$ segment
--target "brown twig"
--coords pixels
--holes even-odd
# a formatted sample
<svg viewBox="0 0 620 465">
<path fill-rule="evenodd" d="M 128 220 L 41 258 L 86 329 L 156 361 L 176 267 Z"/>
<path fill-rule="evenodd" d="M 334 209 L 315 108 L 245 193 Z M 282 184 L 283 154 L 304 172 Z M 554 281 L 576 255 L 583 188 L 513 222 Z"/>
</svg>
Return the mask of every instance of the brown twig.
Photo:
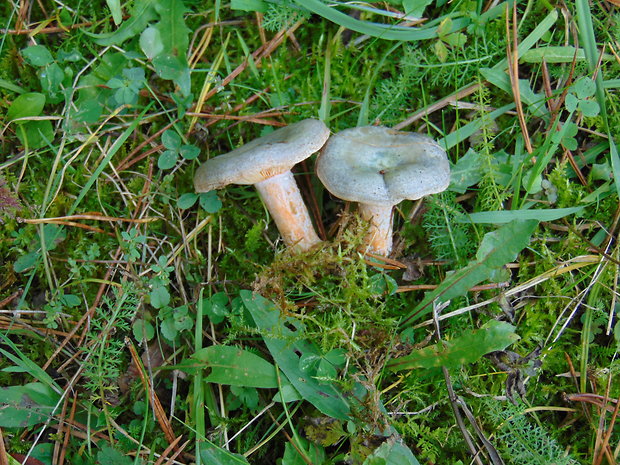
<svg viewBox="0 0 620 465">
<path fill-rule="evenodd" d="M 525 118 L 520 93 L 518 67 L 518 53 L 517 49 L 518 45 L 517 32 L 517 10 L 516 2 L 513 3 L 513 12 L 512 35 L 510 25 L 509 3 L 506 3 L 506 24 L 507 46 L 507 51 L 508 73 L 510 77 L 511 85 L 518 118 L 527 152 L 531 155 L 533 151 Z"/>
</svg>

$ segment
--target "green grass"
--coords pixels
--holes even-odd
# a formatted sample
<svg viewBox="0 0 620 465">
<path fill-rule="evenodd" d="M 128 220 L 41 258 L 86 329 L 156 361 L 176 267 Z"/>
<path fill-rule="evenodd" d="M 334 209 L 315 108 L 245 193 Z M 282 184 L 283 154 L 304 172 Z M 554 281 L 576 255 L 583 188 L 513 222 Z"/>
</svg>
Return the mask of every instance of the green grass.
<svg viewBox="0 0 620 465">
<path fill-rule="evenodd" d="M 158 463 L 251 464 L 462 464 L 473 463 L 540 464 L 617 464 L 620 436 L 613 410 L 619 399 L 618 249 L 619 126 L 620 16 L 610 2 L 577 2 L 564 14 L 547 2 L 519 2 L 514 19 L 512 6 L 475 1 L 423 2 L 400 0 L 357 6 L 343 2 L 236 0 L 231 3 L 192 0 L 4 2 L 0 8 L 0 386 L 0 433 L 7 453 L 28 455 L 45 464 Z M 447 148 L 453 175 L 449 190 L 426 199 L 401 203 L 395 213 L 395 262 L 376 261 L 359 253 L 368 226 L 357 216 L 355 206 L 331 197 L 314 175 L 314 156 L 295 168 L 296 178 L 316 225 L 327 240 L 316 249 L 296 254 L 285 248 L 264 205 L 252 186 L 235 186 L 199 195 L 193 191 L 193 175 L 200 164 L 280 127 L 306 118 L 321 118 L 333 133 L 358 125 L 377 124 L 427 134 Z M 399 23 L 398 12 L 417 8 L 426 21 L 411 27 Z M 518 76 L 510 75 L 506 47 L 518 53 Z M 235 346 L 239 357 L 215 347 Z M 143 367 L 134 366 L 134 347 Z M 261 356 L 260 374 L 253 364 Z"/>
</svg>

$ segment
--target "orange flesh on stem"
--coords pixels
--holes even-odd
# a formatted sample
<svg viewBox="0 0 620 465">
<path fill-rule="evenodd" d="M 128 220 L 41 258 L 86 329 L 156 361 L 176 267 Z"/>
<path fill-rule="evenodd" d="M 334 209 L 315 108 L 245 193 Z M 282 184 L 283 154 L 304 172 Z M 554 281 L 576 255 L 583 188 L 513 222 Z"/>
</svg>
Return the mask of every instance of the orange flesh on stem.
<svg viewBox="0 0 620 465">
<path fill-rule="evenodd" d="M 256 188 L 274 220 L 286 245 L 304 251 L 321 242 L 314 229 L 312 222 L 291 171 L 290 170 L 255 184 Z"/>
</svg>

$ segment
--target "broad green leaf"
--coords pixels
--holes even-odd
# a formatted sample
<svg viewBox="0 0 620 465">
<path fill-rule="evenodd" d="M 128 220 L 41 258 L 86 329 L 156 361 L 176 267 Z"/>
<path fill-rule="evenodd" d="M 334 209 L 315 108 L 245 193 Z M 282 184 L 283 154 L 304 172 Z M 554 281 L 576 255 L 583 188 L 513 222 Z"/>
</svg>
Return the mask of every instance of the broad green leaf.
<svg viewBox="0 0 620 465">
<path fill-rule="evenodd" d="M 237 347 L 218 345 L 204 348 L 193 354 L 192 358 L 197 359 L 211 369 L 211 373 L 204 379 L 209 382 L 227 385 L 262 388 L 278 388 L 276 371 L 275 366 L 257 355 Z"/>
<path fill-rule="evenodd" d="M 199 147 L 192 145 L 183 145 L 180 149 L 180 153 L 183 158 L 187 160 L 192 160 L 196 159 L 199 155 L 200 151 Z"/>
<path fill-rule="evenodd" d="M 126 40 L 142 32 L 147 27 L 149 23 L 157 18 L 157 14 L 155 10 L 155 5 L 159 0 L 143 0 L 134 3 L 130 18 L 123 23 L 117 30 L 111 33 L 103 34 L 93 34 L 83 31 L 88 35 L 92 37 L 97 44 L 104 46 L 119 45 Z"/>
<path fill-rule="evenodd" d="M 178 159 L 178 152 L 170 150 L 166 150 L 159 156 L 158 161 L 158 169 L 165 170 L 173 168 L 176 164 Z"/>
<path fill-rule="evenodd" d="M 483 160 L 479 153 L 470 148 L 457 162 L 450 170 L 450 190 L 461 194 L 465 192 L 467 188 L 479 182 L 482 177 L 483 171 Z"/>
<path fill-rule="evenodd" d="M 134 337 L 137 341 L 142 341 L 144 340 L 149 341 L 155 336 L 155 331 L 153 325 L 149 322 L 141 318 L 136 320 L 132 326 L 132 330 Z"/>
<path fill-rule="evenodd" d="M 7 428 L 22 427 L 26 427 L 46 422 L 54 412 L 60 397 L 57 393 L 48 386 L 38 382 L 27 384 L 23 386 L 11 386 L 0 389 L 0 427 Z"/>
<path fill-rule="evenodd" d="M 21 141 L 23 145 L 27 144 L 30 149 L 37 149 L 46 146 L 54 138 L 54 130 L 50 120 L 40 120 L 38 121 L 28 121 L 20 122 L 19 126 L 16 130 L 17 137 Z"/>
<path fill-rule="evenodd" d="M 53 58 L 50 52 L 45 46 L 41 45 L 34 45 L 21 50 L 21 53 L 24 58 L 30 65 L 37 66 L 44 66 L 49 64 L 53 62 Z"/>
<path fill-rule="evenodd" d="M 403 329 L 409 325 L 416 319 L 432 311 L 432 305 L 435 300 L 445 302 L 455 297 L 463 295 L 472 287 L 493 277 L 498 269 L 516 258 L 519 252 L 529 244 L 530 237 L 538 224 L 538 220 L 530 220 L 526 221 L 513 221 L 484 236 L 476 256 L 476 260 L 472 261 L 464 268 L 450 272 L 439 286 L 433 291 L 426 293 L 425 298 L 404 319 L 400 324 Z"/>
<path fill-rule="evenodd" d="M 583 49 L 572 46 L 546 46 L 531 49 L 524 53 L 520 58 L 523 61 L 529 63 L 541 63 L 543 60 L 548 63 L 572 63 L 573 59 L 580 61 L 585 60 L 585 54 Z"/>
<path fill-rule="evenodd" d="M 486 354 L 494 351 L 503 350 L 520 338 L 515 333 L 515 328 L 508 323 L 495 320 L 491 320 L 479 329 L 466 331 L 453 339 L 419 349 L 414 349 L 411 354 L 391 360 L 388 364 L 389 368 L 393 371 L 410 370 L 420 368 L 426 369 L 442 367 L 455 368 L 465 364 L 473 363 Z"/>
<path fill-rule="evenodd" d="M 465 223 L 469 222 L 476 223 L 488 223 L 499 224 L 508 223 L 515 220 L 527 220 L 552 221 L 573 214 L 581 212 L 585 207 L 576 207 L 552 209 L 509 210 L 480 212 L 474 213 L 457 218 L 457 222 Z"/>
<path fill-rule="evenodd" d="M 177 201 L 177 207 L 181 209 L 187 209 L 192 207 L 196 202 L 198 198 L 198 194 L 192 193 L 186 193 L 181 195 Z"/>
<path fill-rule="evenodd" d="M 122 11 L 120 3 L 120 0 L 106 0 L 106 2 L 109 8 L 112 15 L 113 20 L 116 26 L 118 26 L 122 21 Z"/>
<path fill-rule="evenodd" d="M 250 465 L 243 455 L 233 453 L 219 447 L 212 443 L 208 442 L 200 445 L 200 457 L 203 464 L 208 465 Z"/>
<path fill-rule="evenodd" d="M 312 404 L 323 413 L 334 418 L 344 420 L 349 420 L 351 407 L 349 401 L 336 385 L 321 382 L 303 372 L 300 368 L 300 356 L 311 354 L 321 355 L 315 347 L 303 340 L 303 330 L 295 326 L 298 322 L 293 319 L 281 316 L 277 307 L 271 302 L 259 295 L 243 289 L 240 294 L 244 304 L 259 330 L 272 356 L 280 369 L 303 398 Z"/>
<path fill-rule="evenodd" d="M 325 448 L 302 437 L 297 436 L 292 439 L 292 442 L 287 442 L 285 446 L 285 451 L 280 465 L 306 465 L 309 463 L 319 465 L 325 463 Z M 303 451 L 304 456 L 299 452 Z"/>
<path fill-rule="evenodd" d="M 149 60 L 153 60 L 157 56 L 164 50 L 164 47 L 159 29 L 151 26 L 143 31 L 140 37 L 140 46 L 143 52 Z"/>
<path fill-rule="evenodd" d="M 151 305 L 156 308 L 159 309 L 169 304 L 171 296 L 166 288 L 162 286 L 159 286 L 152 289 L 150 293 L 150 297 Z"/>
<path fill-rule="evenodd" d="M 33 251 L 35 252 L 30 252 L 23 255 L 18 258 L 13 264 L 13 268 L 16 273 L 21 273 L 31 268 L 35 265 L 37 261 L 40 256 L 40 251 Z"/>
<path fill-rule="evenodd" d="M 221 209 L 222 203 L 218 196 L 216 191 L 211 191 L 204 193 L 199 194 L 199 201 L 200 205 L 203 209 L 209 213 L 215 213 Z"/>
<path fill-rule="evenodd" d="M 7 121 L 11 121 L 20 118 L 39 116 L 43 110 L 46 100 L 45 96 L 40 93 L 26 93 L 19 96 L 13 101 L 6 114 Z"/>
<path fill-rule="evenodd" d="M 182 142 L 180 137 L 173 129 L 167 129 L 162 135 L 162 142 L 165 147 L 170 150 L 177 151 L 179 150 Z"/>
<path fill-rule="evenodd" d="M 370 455 L 366 459 L 363 463 L 363 465 L 420 465 L 418 461 L 408 447 L 400 439 L 389 438 Z"/>
<path fill-rule="evenodd" d="M 160 16 L 160 21 L 154 27 L 159 30 L 163 47 L 163 53 L 178 57 L 187 66 L 186 55 L 189 44 L 189 37 L 190 29 L 185 25 L 184 14 L 186 10 L 182 0 L 160 0 L 156 5 L 156 10 Z"/>
<path fill-rule="evenodd" d="M 254 11 L 262 13 L 266 12 L 268 8 L 268 4 L 263 0 L 231 0 L 231 9 L 235 10 L 250 11 Z"/>
<path fill-rule="evenodd" d="M 97 462 L 101 464 L 128 465 L 132 465 L 135 461 L 130 457 L 116 449 L 106 444 L 101 449 L 97 454 Z"/>
</svg>

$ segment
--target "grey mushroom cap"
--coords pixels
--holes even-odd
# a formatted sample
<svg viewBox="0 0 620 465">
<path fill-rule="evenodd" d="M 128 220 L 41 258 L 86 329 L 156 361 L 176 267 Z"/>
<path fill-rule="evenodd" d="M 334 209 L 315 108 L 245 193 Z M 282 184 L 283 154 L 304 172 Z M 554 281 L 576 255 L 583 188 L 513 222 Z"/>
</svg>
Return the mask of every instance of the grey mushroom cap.
<svg viewBox="0 0 620 465">
<path fill-rule="evenodd" d="M 414 200 L 446 189 L 450 181 L 450 168 L 446 152 L 431 138 L 421 134 L 397 131 L 384 127 L 367 126 L 344 130 L 332 136 L 324 147 L 316 162 L 317 175 L 328 190 L 337 197 L 346 200 L 378 205 L 395 205 L 405 199 Z"/>
<path fill-rule="evenodd" d="M 226 154 L 209 159 L 198 168 L 194 178 L 194 185 L 197 192 L 206 192 L 224 187 L 229 184 L 254 184 L 290 170 L 293 166 L 316 152 L 322 147 L 329 136 L 329 130 L 322 121 L 311 119 L 306 119 L 278 129 L 264 136 L 254 140 Z"/>
</svg>

